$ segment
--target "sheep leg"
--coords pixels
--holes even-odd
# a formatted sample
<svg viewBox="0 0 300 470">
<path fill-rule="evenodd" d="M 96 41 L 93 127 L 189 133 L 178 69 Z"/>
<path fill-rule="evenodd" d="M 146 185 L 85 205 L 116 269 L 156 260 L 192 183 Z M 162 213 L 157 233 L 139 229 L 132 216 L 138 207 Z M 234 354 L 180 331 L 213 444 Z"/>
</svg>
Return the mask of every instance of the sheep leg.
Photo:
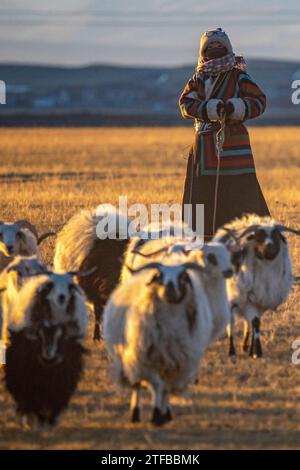
<svg viewBox="0 0 300 470">
<path fill-rule="evenodd" d="M 131 422 L 136 423 L 136 422 L 140 422 L 140 384 L 138 383 L 133 386 L 132 390 L 130 406 L 131 412 Z"/>
<path fill-rule="evenodd" d="M 152 403 L 153 409 L 151 423 L 159 427 L 165 423 L 165 418 L 162 410 L 163 388 L 163 384 L 161 379 L 158 374 L 154 373 L 149 377 L 149 381 L 152 391 Z"/>
<path fill-rule="evenodd" d="M 168 422 L 172 420 L 173 419 L 171 406 L 170 406 L 168 393 L 166 390 L 163 392 L 162 399 L 162 411 L 165 422 Z"/>
<path fill-rule="evenodd" d="M 100 327 L 101 320 L 103 308 L 101 307 L 103 306 L 98 304 L 100 303 L 94 303 L 94 310 L 95 322 L 93 340 L 95 341 L 99 341 L 101 340 Z"/>
<path fill-rule="evenodd" d="M 228 324 L 226 329 L 227 331 L 227 336 L 229 340 L 229 350 L 228 354 L 230 357 L 235 356 L 236 356 L 236 353 L 234 343 L 234 320 L 233 315 L 232 313 L 230 323 Z"/>
<path fill-rule="evenodd" d="M 244 321 L 244 325 L 243 342 L 243 347 L 242 345 L 243 351 L 247 352 L 249 349 L 249 344 L 250 334 L 249 329 L 250 331 L 250 326 L 248 320 L 245 319 Z"/>
<path fill-rule="evenodd" d="M 250 356 L 255 359 L 258 358 L 262 357 L 262 349 L 260 339 L 260 320 L 257 316 L 253 318 L 252 323 L 252 338 L 250 352 Z"/>
</svg>

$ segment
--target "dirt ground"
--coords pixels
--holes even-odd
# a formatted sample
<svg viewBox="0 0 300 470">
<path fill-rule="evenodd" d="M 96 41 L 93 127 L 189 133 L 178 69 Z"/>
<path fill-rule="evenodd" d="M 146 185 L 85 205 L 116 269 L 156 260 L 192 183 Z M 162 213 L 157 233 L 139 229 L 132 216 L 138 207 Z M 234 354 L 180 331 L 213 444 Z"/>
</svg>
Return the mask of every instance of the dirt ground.
<svg viewBox="0 0 300 470">
<path fill-rule="evenodd" d="M 192 386 L 187 397 L 173 398 L 175 420 L 162 428 L 153 428 L 150 422 L 150 397 L 145 393 L 142 424 L 134 425 L 129 422 L 129 392 L 115 388 L 110 379 L 108 364 L 103 346 L 88 340 L 87 345 L 91 353 L 86 360 L 86 370 L 77 392 L 59 424 L 53 431 L 42 434 L 23 430 L 16 419 L 13 402 L 4 389 L 0 370 L 0 448 L 5 449 L 257 449 L 300 449 L 300 367 L 291 364 L 292 342 L 300 336 L 299 287 L 295 287 L 288 300 L 276 313 L 267 313 L 263 319 L 262 330 L 263 358 L 255 361 L 248 358 L 239 348 L 237 361 L 235 365 L 227 358 L 225 343 L 221 341 L 212 345 L 203 362 L 200 384 Z M 58 229 L 70 216 L 83 207 L 93 207 L 105 202 L 117 203 L 119 195 L 128 195 L 129 202 L 154 203 L 180 201 L 188 149 L 194 136 L 191 128 L 140 129 L 18 129 L 0 130 L 0 219 L 9 221 L 26 217 L 36 224 L 39 230 Z M 251 128 L 250 132 L 260 181 L 273 215 L 278 221 L 300 228 L 300 128 Z M 289 234 L 295 274 L 300 274 L 300 239 Z M 49 264 L 52 260 L 54 240 L 44 242 L 43 255 Z"/>
</svg>

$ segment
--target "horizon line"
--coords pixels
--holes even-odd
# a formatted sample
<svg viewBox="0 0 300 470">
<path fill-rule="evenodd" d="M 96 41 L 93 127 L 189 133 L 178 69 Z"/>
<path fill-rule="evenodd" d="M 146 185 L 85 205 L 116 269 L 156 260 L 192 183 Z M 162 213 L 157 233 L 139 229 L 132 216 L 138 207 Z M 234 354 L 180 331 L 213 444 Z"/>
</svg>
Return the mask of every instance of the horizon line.
<svg viewBox="0 0 300 470">
<path fill-rule="evenodd" d="M 76 69 L 93 67 L 100 66 L 106 67 L 127 68 L 134 68 L 151 69 L 155 68 L 160 69 L 172 69 L 183 68 L 192 66 L 196 66 L 196 64 L 192 62 L 187 62 L 175 65 L 149 64 L 132 63 L 112 62 L 98 61 L 100 62 L 90 62 L 79 64 L 67 64 L 51 62 L 29 61 L 12 61 L 0 60 L 0 66 L 19 66 L 38 67 L 59 68 L 63 68 Z M 300 59 L 274 58 L 268 58 L 260 57 L 250 56 L 244 60 L 248 61 L 271 62 L 275 62 L 291 64 L 300 64 Z"/>
</svg>

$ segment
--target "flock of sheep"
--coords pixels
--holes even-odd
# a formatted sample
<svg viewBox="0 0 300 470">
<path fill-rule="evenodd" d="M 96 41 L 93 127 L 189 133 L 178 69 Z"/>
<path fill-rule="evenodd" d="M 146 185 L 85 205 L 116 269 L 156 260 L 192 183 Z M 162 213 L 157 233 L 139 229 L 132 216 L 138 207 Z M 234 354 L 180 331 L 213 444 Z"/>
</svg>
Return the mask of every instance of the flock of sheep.
<svg viewBox="0 0 300 470">
<path fill-rule="evenodd" d="M 293 279 L 289 247 L 285 233 L 290 232 L 300 236 L 300 231 L 279 224 L 269 217 L 259 217 L 253 214 L 235 220 L 218 230 L 212 241 L 202 245 L 198 241 L 172 235 L 149 228 L 147 239 L 135 236 L 128 240 L 107 238 L 103 241 L 97 237 L 96 229 L 100 219 L 95 210 L 83 210 L 68 221 L 57 235 L 53 271 L 42 262 L 38 244 L 54 233 L 49 232 L 40 236 L 30 222 L 0 223 L 0 331 L 2 340 L 6 345 L 6 363 L 4 367 L 4 377 L 7 391 L 12 395 L 23 424 L 29 426 L 53 425 L 68 404 L 77 386 L 83 371 L 88 320 L 88 303 L 93 305 L 95 318 L 94 339 L 99 341 L 103 336 L 114 381 L 131 389 L 131 421 L 140 421 L 140 394 L 143 387 L 149 388 L 152 394 L 152 424 L 161 425 L 172 419 L 169 395 L 184 393 L 189 385 L 199 380 L 201 360 L 211 343 L 224 337 L 227 330 L 229 356 L 235 356 L 234 321 L 236 314 L 244 319 L 243 349 L 253 358 L 261 357 L 260 324 L 263 313 L 268 310 L 276 310 L 287 298 L 293 284 Z"/>
</svg>

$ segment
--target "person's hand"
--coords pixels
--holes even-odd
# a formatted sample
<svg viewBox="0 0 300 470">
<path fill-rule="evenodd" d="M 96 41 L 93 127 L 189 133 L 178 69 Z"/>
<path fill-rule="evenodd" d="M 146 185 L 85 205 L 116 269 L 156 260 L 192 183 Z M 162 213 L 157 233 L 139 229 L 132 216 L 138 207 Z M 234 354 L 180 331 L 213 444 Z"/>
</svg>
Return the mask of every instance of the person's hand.
<svg viewBox="0 0 300 470">
<path fill-rule="evenodd" d="M 230 116 L 234 111 L 234 104 L 233 106 L 232 102 L 228 101 L 229 102 L 225 103 L 224 107 L 224 111 L 227 118 L 230 118 Z"/>
<path fill-rule="evenodd" d="M 225 111 L 225 105 L 223 101 L 220 101 L 217 105 L 216 110 L 219 117 L 220 118 L 222 118 Z"/>
</svg>

